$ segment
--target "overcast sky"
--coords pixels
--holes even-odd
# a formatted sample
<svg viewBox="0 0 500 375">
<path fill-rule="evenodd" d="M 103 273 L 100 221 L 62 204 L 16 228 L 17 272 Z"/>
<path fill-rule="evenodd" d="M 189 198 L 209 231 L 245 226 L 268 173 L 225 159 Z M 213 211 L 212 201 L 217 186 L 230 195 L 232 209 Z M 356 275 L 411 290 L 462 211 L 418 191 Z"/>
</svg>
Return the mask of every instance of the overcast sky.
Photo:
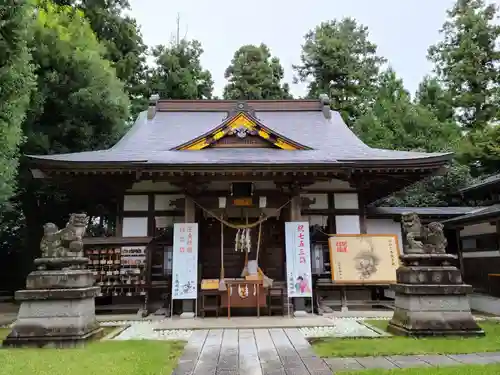
<svg viewBox="0 0 500 375">
<path fill-rule="evenodd" d="M 369 28 L 371 40 L 377 44 L 379 54 L 388 59 L 390 64 L 403 79 L 407 88 L 413 93 L 424 75 L 433 68 L 426 59 L 427 47 L 440 39 L 439 30 L 445 20 L 446 10 L 453 4 L 455 0 L 310 0 L 306 1 L 290 0 L 254 0 L 248 1 L 208 0 L 130 0 L 132 8 L 132 16 L 139 22 L 146 45 L 169 44 L 175 34 L 177 13 L 180 13 L 180 35 L 200 41 L 205 51 L 202 57 L 202 63 L 205 68 L 211 71 L 215 82 L 215 94 L 220 95 L 226 82 L 223 75 L 234 53 L 241 45 L 266 43 L 270 47 L 272 54 L 279 57 L 286 73 L 285 80 L 291 84 L 293 76 L 292 65 L 299 62 L 300 50 L 304 34 L 322 21 L 347 17 L 352 17 Z M 291 85 L 294 96 L 302 96 L 305 92 L 304 85 Z"/>
</svg>

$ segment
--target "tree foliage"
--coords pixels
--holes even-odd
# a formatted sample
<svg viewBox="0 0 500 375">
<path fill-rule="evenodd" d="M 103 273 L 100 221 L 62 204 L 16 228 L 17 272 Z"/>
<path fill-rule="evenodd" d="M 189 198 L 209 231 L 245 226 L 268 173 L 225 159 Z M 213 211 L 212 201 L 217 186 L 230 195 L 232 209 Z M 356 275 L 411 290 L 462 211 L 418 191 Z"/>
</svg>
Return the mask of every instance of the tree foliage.
<svg viewBox="0 0 500 375">
<path fill-rule="evenodd" d="M 300 81 L 308 83 L 308 98 L 318 98 L 320 94 L 328 94 L 331 99 L 332 108 L 339 111 L 350 127 L 369 108 L 376 90 L 376 85 L 380 67 L 386 60 L 377 55 L 377 46 L 369 40 L 368 29 L 351 18 L 346 18 L 339 21 L 335 20 L 322 23 L 305 35 L 305 42 L 302 47 L 301 64 L 294 66 Z"/>
<path fill-rule="evenodd" d="M 481 131 L 472 131 L 464 139 L 460 148 L 459 156 L 461 160 L 470 165 L 471 165 L 474 175 L 479 176 L 492 174 L 500 172 L 500 128 L 497 124 L 493 126 L 489 126 Z"/>
<path fill-rule="evenodd" d="M 459 190 L 470 184 L 472 180 L 468 166 L 459 163 L 454 161 L 443 174 L 431 177 L 418 182 L 378 203 L 381 205 L 386 205 L 404 207 L 432 207 L 462 206 L 466 203 L 460 198 Z"/>
<path fill-rule="evenodd" d="M 230 99 L 234 100 L 243 99 L 251 100 L 270 99 L 291 99 L 288 83 L 282 83 L 284 76 L 284 70 L 280 62 L 279 58 L 272 56 L 268 47 L 264 43 L 258 46 L 252 45 L 245 45 L 241 47 L 235 52 L 231 63 L 225 71 L 225 77 L 228 81 L 223 94 L 224 99 Z"/>
<path fill-rule="evenodd" d="M 26 1 L 16 0 L 5 0 L 0 3 L 0 205 L 4 204 L 14 193 L 19 154 L 19 148 L 23 140 L 21 123 L 23 122 L 29 103 L 30 94 L 34 87 L 34 76 L 27 44 L 29 37 L 29 27 L 31 20 L 30 13 L 31 8 Z"/>
<path fill-rule="evenodd" d="M 378 89 L 373 104 L 361 118 L 354 124 L 354 129 L 361 139 L 371 146 L 380 148 L 402 150 L 419 150 L 431 152 L 451 150 L 459 138 L 460 132 L 455 123 L 446 121 L 441 123 L 428 107 L 412 102 L 410 95 L 405 89 L 402 80 L 398 78 L 393 70 L 389 69 L 380 75 L 377 85 Z"/>
<path fill-rule="evenodd" d="M 455 122 L 454 117 L 454 109 L 451 96 L 450 91 L 444 89 L 442 85 L 436 77 L 426 76 L 420 84 L 416 93 L 415 98 L 416 103 L 420 104 L 432 112 L 438 121 L 445 122 L 451 121 Z"/>
<path fill-rule="evenodd" d="M 30 110 L 24 125 L 24 132 L 27 138 L 24 151 L 28 153 L 37 153 L 72 152 L 104 148 L 110 145 L 124 132 L 128 113 L 129 102 L 122 83 L 116 78 L 115 72 L 108 61 L 104 59 L 105 50 L 96 38 L 92 30 L 80 11 L 67 6 L 58 6 L 46 1 L 39 1 L 38 12 L 30 45 L 36 68 L 38 91 L 33 97 Z"/>
<path fill-rule="evenodd" d="M 208 70 L 203 69 L 200 59 L 203 52 L 200 42 L 194 40 L 192 41 L 182 40 L 177 44 L 173 44 L 168 47 L 161 45 L 153 48 L 152 54 L 155 59 L 155 67 L 149 72 L 148 85 L 148 90 L 149 94 L 158 94 L 163 99 L 210 99 L 212 96 L 213 86 L 213 82 L 211 74 Z"/>
<path fill-rule="evenodd" d="M 81 10 L 89 23 L 97 38 L 105 48 L 103 57 L 111 62 L 112 67 L 115 68 L 117 77 L 123 82 L 132 104 L 131 112 L 134 117 L 140 111 L 144 109 L 147 104 L 145 88 L 147 70 L 146 63 L 146 54 L 147 48 L 143 41 L 137 22 L 124 12 L 131 10 L 128 0 L 57 0 L 53 2 L 60 5 L 68 5 Z"/>
<path fill-rule="evenodd" d="M 28 44 L 32 54 L 37 90 L 32 96 L 28 112 L 22 126 L 26 141 L 21 148 L 24 154 L 48 154 L 100 149 L 110 146 L 125 130 L 130 104 L 122 82 L 116 76 L 115 71 L 104 57 L 106 50 L 99 42 L 81 11 L 70 6 L 58 6 L 47 0 L 37 0 L 34 22 L 31 26 L 32 37 Z M 56 185 L 32 179 L 26 165 L 21 164 L 19 175 L 20 189 L 12 204 L 18 210 L 2 220 L 2 227 L 8 226 L 11 230 L 2 232 L 0 246 L 8 242 L 11 248 L 24 250 L 19 254 L 14 254 L 19 262 L 17 274 L 23 276 L 30 270 L 33 257 L 38 254 L 42 225 L 47 222 L 56 222 L 59 226 L 73 209 L 69 204 L 82 203 L 73 201 Z"/>
<path fill-rule="evenodd" d="M 494 4 L 486 4 L 484 0 L 458 0 L 454 6 L 448 11 L 448 19 L 445 23 L 442 30 L 444 40 L 429 48 L 429 57 L 435 64 L 436 72 L 450 93 L 458 119 L 465 130 L 482 129 L 498 119 L 499 111 L 500 52 L 497 41 L 500 35 L 500 26 L 495 21 L 497 17 L 497 10 Z"/>
<path fill-rule="evenodd" d="M 464 136 L 458 152 L 459 159 L 463 164 L 471 166 L 472 173 L 477 176 L 486 173 L 496 172 L 500 167 L 498 153 L 500 146 L 498 134 L 498 124 L 500 112 L 500 51 L 498 43 L 500 35 L 500 25 L 498 25 L 497 9 L 494 4 L 488 4 L 483 0 L 457 0 L 456 4 L 448 11 L 448 19 L 445 23 L 442 30 L 444 40 L 429 49 L 429 58 L 436 63 L 436 71 L 438 78 L 442 81 L 451 101 L 454 113 L 464 131 Z"/>
</svg>

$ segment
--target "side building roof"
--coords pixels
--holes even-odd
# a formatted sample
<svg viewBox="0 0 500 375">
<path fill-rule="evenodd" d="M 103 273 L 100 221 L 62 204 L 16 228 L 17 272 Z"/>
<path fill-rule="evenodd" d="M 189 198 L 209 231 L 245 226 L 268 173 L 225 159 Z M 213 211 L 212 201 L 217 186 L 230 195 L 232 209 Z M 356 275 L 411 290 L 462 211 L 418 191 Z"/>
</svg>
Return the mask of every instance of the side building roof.
<svg viewBox="0 0 500 375">
<path fill-rule="evenodd" d="M 484 192 L 491 191 L 495 190 L 500 191 L 500 173 L 494 174 L 478 181 L 469 186 L 466 187 L 460 190 L 460 193 L 466 195 L 471 195 L 480 194 Z"/>
</svg>

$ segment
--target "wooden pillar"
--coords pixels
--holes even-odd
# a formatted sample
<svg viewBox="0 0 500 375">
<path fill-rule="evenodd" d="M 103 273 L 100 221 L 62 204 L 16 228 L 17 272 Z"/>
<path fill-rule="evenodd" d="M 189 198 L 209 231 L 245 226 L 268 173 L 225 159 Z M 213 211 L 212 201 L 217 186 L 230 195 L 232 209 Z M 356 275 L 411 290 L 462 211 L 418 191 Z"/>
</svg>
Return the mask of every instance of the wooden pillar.
<svg viewBox="0 0 500 375">
<path fill-rule="evenodd" d="M 360 230 L 360 234 L 367 234 L 367 227 L 366 208 L 365 201 L 362 190 L 357 190 L 358 202 L 359 214 Z"/>
<path fill-rule="evenodd" d="M 185 199 L 185 206 L 184 223 L 195 223 L 195 205 L 192 199 L 186 196 Z M 195 318 L 195 313 L 194 309 L 195 307 L 195 300 L 182 300 L 182 309 L 181 318 Z"/>
<path fill-rule="evenodd" d="M 463 282 L 465 282 L 465 267 L 463 258 L 462 243 L 460 233 L 462 229 L 461 227 L 457 227 L 453 230 L 455 230 L 455 237 L 457 244 L 457 253 L 459 262 L 459 266 L 461 273 Z"/>
</svg>

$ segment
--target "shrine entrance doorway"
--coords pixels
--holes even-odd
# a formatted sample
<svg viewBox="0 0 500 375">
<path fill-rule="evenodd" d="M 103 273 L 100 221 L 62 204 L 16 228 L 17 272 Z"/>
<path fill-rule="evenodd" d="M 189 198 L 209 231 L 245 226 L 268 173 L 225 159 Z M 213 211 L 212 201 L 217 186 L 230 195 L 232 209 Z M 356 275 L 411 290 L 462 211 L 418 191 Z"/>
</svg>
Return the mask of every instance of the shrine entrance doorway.
<svg viewBox="0 0 500 375">
<path fill-rule="evenodd" d="M 222 315 L 258 315 L 259 311 L 266 313 L 269 282 L 272 281 L 273 288 L 277 285 L 282 285 L 285 278 L 284 222 L 279 216 L 271 217 L 259 224 L 251 226 L 265 217 L 256 209 L 246 211 L 241 208 L 239 217 L 224 217 L 222 221 L 210 215 L 203 215 L 198 219 L 200 235 L 199 242 L 199 274 L 201 279 L 200 298 L 201 315 L 205 316 L 205 310 L 204 306 L 209 295 L 213 296 L 210 309 L 215 310 Z M 212 282 L 211 288 L 205 288 L 207 279 Z M 249 275 L 255 271 L 257 267 L 257 274 Z M 254 210 L 257 214 L 250 215 Z M 258 308 L 256 298 L 259 298 Z"/>
</svg>

